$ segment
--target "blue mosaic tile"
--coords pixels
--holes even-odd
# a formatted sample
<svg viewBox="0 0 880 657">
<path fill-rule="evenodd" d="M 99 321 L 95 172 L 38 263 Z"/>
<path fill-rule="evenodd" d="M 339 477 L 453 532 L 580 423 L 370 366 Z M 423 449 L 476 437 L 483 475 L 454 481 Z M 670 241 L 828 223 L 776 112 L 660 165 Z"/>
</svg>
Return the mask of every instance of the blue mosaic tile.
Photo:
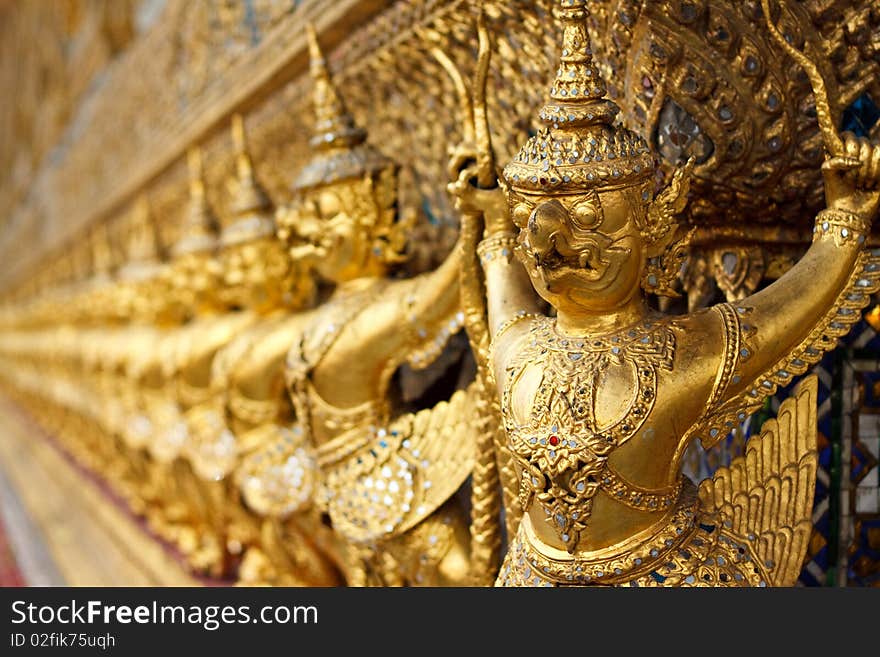
<svg viewBox="0 0 880 657">
<path fill-rule="evenodd" d="M 854 100 L 844 111 L 842 118 L 842 130 L 849 131 L 860 137 L 868 137 L 871 129 L 880 119 L 880 109 L 868 93 L 866 92 Z"/>
</svg>

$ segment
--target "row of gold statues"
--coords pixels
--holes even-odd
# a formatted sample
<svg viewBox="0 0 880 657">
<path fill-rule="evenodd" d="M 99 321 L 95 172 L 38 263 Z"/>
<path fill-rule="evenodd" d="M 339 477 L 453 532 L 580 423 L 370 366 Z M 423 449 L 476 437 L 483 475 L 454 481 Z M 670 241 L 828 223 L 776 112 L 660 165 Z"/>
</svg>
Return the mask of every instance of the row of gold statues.
<svg viewBox="0 0 880 657">
<path fill-rule="evenodd" d="M 807 370 L 847 332 L 880 284 L 880 253 L 864 248 L 880 201 L 880 147 L 837 131 L 830 123 L 822 79 L 798 51 L 786 46 L 811 76 L 827 152 L 824 171 L 827 206 L 818 216 L 812 245 L 803 259 L 775 283 L 741 301 L 679 316 L 661 314 L 648 299 L 671 292 L 690 234 L 675 218 L 687 204 L 689 165 L 658 187 L 657 157 L 644 139 L 621 125 L 590 50 L 587 0 L 560 0 L 557 12 L 563 37 L 559 65 L 535 133 L 500 174 L 496 173 L 485 106 L 486 71 L 492 47 L 482 27 L 476 79 L 469 86 L 439 52 L 461 95 L 465 142 L 454 149 L 448 187 L 461 214 L 461 234 L 451 254 L 432 272 L 407 279 L 394 276 L 412 225 L 397 209 L 397 167 L 370 144 L 346 110 L 311 32 L 315 113 L 314 155 L 293 181 L 294 202 L 275 211 L 255 179 L 240 117 L 232 125 L 238 151 L 234 219 L 219 231 L 206 200 L 199 150 L 191 151 L 189 213 L 167 260 L 162 258 L 149 208 L 137 205 L 124 266 L 113 272 L 106 229 L 96 229 L 88 245 L 92 276 L 71 289 L 6 312 L 0 342 L 3 382 L 22 402 L 40 407 L 51 432 L 107 479 L 159 536 L 176 546 L 194 570 L 246 584 L 322 585 L 685 586 L 788 586 L 797 580 L 809 536 L 816 467 L 815 379 L 809 378 L 749 443 L 746 455 L 698 486 L 682 475 L 682 456 L 695 438 L 711 448 L 776 390 Z M 464 328 L 477 374 L 457 383 L 446 398 L 413 410 L 399 398 L 398 371 L 430 369 Z"/>
</svg>

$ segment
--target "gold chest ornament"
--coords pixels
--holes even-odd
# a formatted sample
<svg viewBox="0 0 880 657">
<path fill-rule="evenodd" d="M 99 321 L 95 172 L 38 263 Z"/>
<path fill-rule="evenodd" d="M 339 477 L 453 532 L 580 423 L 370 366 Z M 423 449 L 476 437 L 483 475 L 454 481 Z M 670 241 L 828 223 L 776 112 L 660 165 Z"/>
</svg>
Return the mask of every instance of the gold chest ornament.
<svg viewBox="0 0 880 657">
<path fill-rule="evenodd" d="M 501 403 L 511 452 L 521 467 L 520 504 L 526 509 L 534 498 L 551 518 L 551 525 L 569 550 L 573 550 L 588 525 L 594 497 L 600 490 L 631 508 L 652 512 L 669 510 L 681 491 L 681 484 L 665 489 L 647 489 L 628 482 L 607 463 L 610 455 L 639 432 L 654 407 L 659 369 L 671 369 L 675 346 L 675 337 L 668 321 L 649 321 L 620 334 L 598 337 L 572 338 L 558 333 L 554 318 L 533 319 L 522 348 L 509 366 Z M 607 426 L 600 426 L 595 413 L 597 388 L 611 365 L 631 369 L 634 385 L 633 393 L 622 416 Z M 520 424 L 512 406 L 513 389 L 529 367 L 541 370 L 541 378 L 527 418 Z"/>
</svg>

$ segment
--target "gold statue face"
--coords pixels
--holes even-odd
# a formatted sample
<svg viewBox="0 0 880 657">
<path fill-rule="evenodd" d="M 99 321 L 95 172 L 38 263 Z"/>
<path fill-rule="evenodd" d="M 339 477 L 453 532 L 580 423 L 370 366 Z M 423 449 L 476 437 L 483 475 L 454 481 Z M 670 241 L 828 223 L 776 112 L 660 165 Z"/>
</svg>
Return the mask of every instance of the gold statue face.
<svg viewBox="0 0 880 657">
<path fill-rule="evenodd" d="M 642 193 L 641 187 L 630 186 L 613 189 L 590 190 L 585 192 L 553 195 L 530 194 L 519 191 L 509 192 L 510 213 L 519 230 L 517 251 L 538 294 L 557 309 L 572 312 L 604 312 L 621 306 L 639 292 L 641 276 L 648 256 L 642 231 L 645 221 L 644 203 L 636 201 Z"/>
<path fill-rule="evenodd" d="M 260 308 L 279 305 L 290 274 L 290 260 L 285 248 L 273 235 L 224 246 L 220 256 L 220 263 L 223 273 L 223 297 L 225 302 L 232 306 Z"/>
<path fill-rule="evenodd" d="M 316 190 L 306 195 L 304 202 L 304 239 L 315 248 L 316 255 L 315 268 L 322 277 L 334 282 L 338 282 L 357 277 L 368 256 L 366 227 L 375 223 L 375 210 L 361 198 L 362 194 L 357 183 L 340 183 Z"/>
<path fill-rule="evenodd" d="M 353 180 L 341 180 L 304 191 L 292 208 L 278 216 L 279 235 L 289 243 L 292 257 L 315 270 L 325 279 L 334 283 L 340 283 L 360 277 L 385 275 L 389 263 L 399 261 L 405 242 L 407 223 L 396 221 L 395 175 L 392 170 L 385 171 Z"/>
</svg>

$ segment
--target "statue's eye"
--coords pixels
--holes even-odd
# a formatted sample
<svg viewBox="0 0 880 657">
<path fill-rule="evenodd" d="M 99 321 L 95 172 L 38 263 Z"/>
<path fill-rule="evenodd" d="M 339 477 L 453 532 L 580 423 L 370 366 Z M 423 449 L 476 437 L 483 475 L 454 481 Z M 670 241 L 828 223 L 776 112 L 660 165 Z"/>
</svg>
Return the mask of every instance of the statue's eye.
<svg viewBox="0 0 880 657">
<path fill-rule="evenodd" d="M 596 227 L 602 222 L 602 215 L 601 211 L 595 204 L 588 202 L 577 204 L 571 211 L 571 215 L 578 227 L 585 229 L 591 229 Z"/>
<path fill-rule="evenodd" d="M 531 207 L 525 203 L 519 203 L 514 206 L 512 213 L 512 218 L 517 227 L 522 229 L 526 227 L 532 211 Z"/>
</svg>

